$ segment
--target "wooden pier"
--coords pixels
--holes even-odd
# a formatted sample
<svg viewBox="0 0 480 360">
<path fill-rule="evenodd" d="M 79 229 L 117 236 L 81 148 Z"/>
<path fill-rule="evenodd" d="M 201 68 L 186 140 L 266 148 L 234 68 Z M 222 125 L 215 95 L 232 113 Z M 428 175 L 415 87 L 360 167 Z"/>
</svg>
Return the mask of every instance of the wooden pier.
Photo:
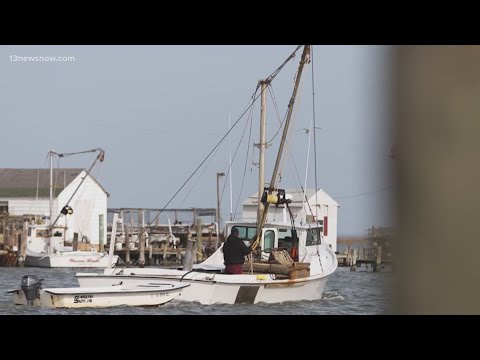
<svg viewBox="0 0 480 360">
<path fill-rule="evenodd" d="M 216 214 L 214 209 L 170 209 L 174 222 L 168 217 L 169 224 L 160 224 L 159 219 L 150 220 L 150 214 L 144 216 L 151 211 L 157 211 L 161 209 L 142 209 L 122 208 L 107 210 L 116 217 L 117 223 L 114 228 L 113 222 L 107 226 L 107 245 L 109 244 L 115 227 L 115 252 L 126 265 L 136 265 L 141 267 L 147 265 L 173 265 L 183 263 L 188 240 L 195 239 L 197 246 L 197 261 L 202 261 L 216 250 L 223 239 L 222 235 L 218 233 L 218 228 L 214 222 L 203 224 L 200 216 L 211 216 Z M 191 218 L 179 220 L 179 213 L 190 213 Z"/>
<path fill-rule="evenodd" d="M 390 249 L 390 245 L 392 237 L 391 230 L 380 228 L 376 228 L 372 226 L 368 231 L 367 237 L 351 238 L 339 238 L 338 242 L 339 244 L 343 243 L 349 246 L 342 252 L 336 254 L 339 266 L 350 267 L 350 271 L 356 271 L 356 268 L 366 264 L 367 269 L 371 266 L 373 272 L 381 271 L 387 265 L 392 265 Z"/>
<path fill-rule="evenodd" d="M 380 270 L 386 266 L 384 265 L 391 265 L 392 263 L 390 259 L 382 259 L 382 246 L 378 246 L 375 248 L 364 249 L 363 255 L 361 251 L 357 251 L 357 249 L 348 249 L 342 253 L 336 253 L 338 264 L 339 266 L 350 267 L 350 271 L 357 271 L 355 270 L 365 264 L 368 269 L 370 265 L 373 272 L 382 271 Z"/>
<path fill-rule="evenodd" d="M 35 218 L 29 215 L 21 216 L 10 216 L 7 214 L 0 214 L 0 267 L 4 267 L 23 266 L 26 255 L 26 251 L 28 231 L 28 227 L 30 222 Z"/>
</svg>

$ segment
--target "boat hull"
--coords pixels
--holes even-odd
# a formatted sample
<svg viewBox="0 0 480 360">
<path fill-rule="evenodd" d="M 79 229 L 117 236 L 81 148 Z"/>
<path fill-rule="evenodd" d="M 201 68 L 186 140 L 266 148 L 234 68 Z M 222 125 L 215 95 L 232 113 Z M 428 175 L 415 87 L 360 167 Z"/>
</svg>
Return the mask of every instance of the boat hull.
<svg viewBox="0 0 480 360">
<path fill-rule="evenodd" d="M 25 261 L 25 266 L 32 267 L 59 268 L 107 268 L 109 263 L 109 259 L 106 253 L 83 251 L 73 251 L 71 252 L 64 252 L 56 254 L 39 256 L 35 256 L 27 254 Z M 118 256 L 114 254 L 112 261 L 113 265 L 117 262 Z"/>
<path fill-rule="evenodd" d="M 270 275 L 236 275 L 210 274 L 202 276 L 198 276 L 194 279 L 183 278 L 182 282 L 191 285 L 182 292 L 182 296 L 177 301 L 196 302 L 206 305 L 216 304 L 265 303 L 279 303 L 288 301 L 321 300 L 328 276 L 317 276 L 292 280 L 271 280 Z M 91 274 L 77 274 L 76 277 L 81 287 L 97 287 L 110 286 L 121 283 L 132 286 L 161 281 L 172 281 L 173 278 L 169 276 L 163 277 L 159 275 L 144 276 L 140 275 L 113 275 Z"/>
<path fill-rule="evenodd" d="M 102 307 L 127 306 L 157 306 L 167 303 L 180 296 L 182 291 L 186 287 L 173 285 L 171 289 L 153 287 L 149 289 L 123 289 L 120 291 L 112 291 L 112 287 L 104 288 L 98 288 L 44 289 L 40 289 L 37 297 L 29 304 L 22 289 L 12 290 L 13 296 L 14 304 L 19 305 L 30 305 L 42 307 L 67 308 Z"/>
</svg>

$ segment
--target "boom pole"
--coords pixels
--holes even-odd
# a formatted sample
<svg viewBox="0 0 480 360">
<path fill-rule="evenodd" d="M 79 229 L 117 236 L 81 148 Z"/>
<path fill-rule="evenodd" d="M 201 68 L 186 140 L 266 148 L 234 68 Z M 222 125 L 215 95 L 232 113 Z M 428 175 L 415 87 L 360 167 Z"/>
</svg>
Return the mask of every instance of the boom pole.
<svg viewBox="0 0 480 360">
<path fill-rule="evenodd" d="M 275 189 L 275 184 L 283 154 L 285 144 L 288 133 L 294 105 L 299 86 L 304 65 L 310 61 L 310 45 L 304 45 L 304 49 L 301 58 L 292 96 L 288 106 L 288 112 L 277 156 L 275 165 L 268 189 L 269 196 Z M 253 251 L 258 245 L 260 241 L 260 232 L 264 225 L 269 207 L 269 202 L 267 201 L 264 206 L 263 212 L 260 220 L 257 224 L 257 237 L 252 247 Z"/>
</svg>

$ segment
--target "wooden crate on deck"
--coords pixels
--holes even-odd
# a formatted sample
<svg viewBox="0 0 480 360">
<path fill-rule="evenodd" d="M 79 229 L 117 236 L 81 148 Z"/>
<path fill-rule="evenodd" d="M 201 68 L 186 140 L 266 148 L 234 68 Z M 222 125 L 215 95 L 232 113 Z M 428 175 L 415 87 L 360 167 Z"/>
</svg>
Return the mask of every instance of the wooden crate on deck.
<svg viewBox="0 0 480 360">
<path fill-rule="evenodd" d="M 77 250 L 82 251 L 92 251 L 92 249 L 99 251 L 99 245 L 82 242 L 79 242 L 78 245 Z"/>
</svg>

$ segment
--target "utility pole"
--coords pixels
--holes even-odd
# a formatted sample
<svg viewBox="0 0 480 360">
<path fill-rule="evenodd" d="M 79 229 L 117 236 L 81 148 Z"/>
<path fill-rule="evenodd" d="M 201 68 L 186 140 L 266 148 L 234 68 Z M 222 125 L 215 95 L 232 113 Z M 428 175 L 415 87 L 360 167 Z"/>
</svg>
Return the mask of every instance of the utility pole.
<svg viewBox="0 0 480 360">
<path fill-rule="evenodd" d="M 217 173 L 217 183 L 216 181 L 217 189 L 217 203 L 216 220 L 218 227 L 219 230 L 220 228 L 221 217 L 220 212 L 220 189 L 219 182 L 221 177 L 225 176 L 226 175 L 222 172 L 223 173 Z M 217 234 L 217 238 L 219 235 L 220 234 Z"/>
</svg>

